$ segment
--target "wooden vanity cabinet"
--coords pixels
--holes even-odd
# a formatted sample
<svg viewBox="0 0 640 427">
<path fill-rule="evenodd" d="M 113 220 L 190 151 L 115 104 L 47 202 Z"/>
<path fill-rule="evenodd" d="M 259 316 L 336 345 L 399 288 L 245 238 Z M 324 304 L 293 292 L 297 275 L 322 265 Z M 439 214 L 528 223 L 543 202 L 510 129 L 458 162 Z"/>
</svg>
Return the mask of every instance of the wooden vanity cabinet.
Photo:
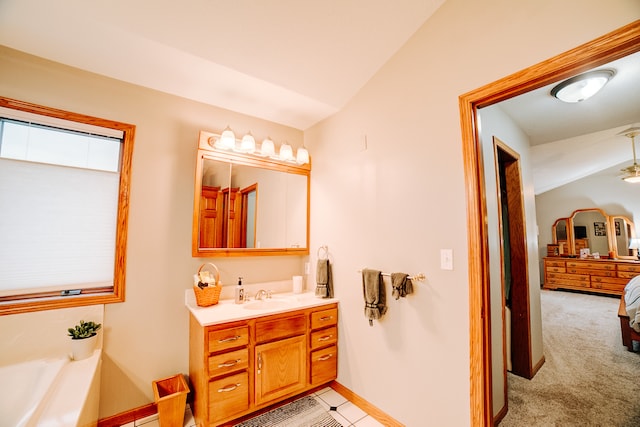
<svg viewBox="0 0 640 427">
<path fill-rule="evenodd" d="M 193 395 L 192 407 L 194 416 L 199 426 L 215 426 L 225 423 L 332 381 L 337 378 L 337 326 L 338 314 L 337 303 L 330 304 L 244 320 L 208 326 L 203 326 L 190 314 L 190 341 L 189 372 Z"/>
</svg>

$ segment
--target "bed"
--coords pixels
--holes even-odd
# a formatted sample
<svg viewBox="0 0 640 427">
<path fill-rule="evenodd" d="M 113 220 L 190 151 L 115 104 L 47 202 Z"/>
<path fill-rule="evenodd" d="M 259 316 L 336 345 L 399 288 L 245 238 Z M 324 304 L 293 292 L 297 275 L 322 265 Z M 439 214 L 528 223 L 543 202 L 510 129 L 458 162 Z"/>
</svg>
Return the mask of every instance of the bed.
<svg viewBox="0 0 640 427">
<path fill-rule="evenodd" d="M 623 346 L 626 346 L 628 351 L 633 351 L 632 341 L 640 341 L 640 276 L 636 276 L 630 280 L 624 289 L 623 295 L 621 297 L 618 313 L 620 322 Z"/>
</svg>

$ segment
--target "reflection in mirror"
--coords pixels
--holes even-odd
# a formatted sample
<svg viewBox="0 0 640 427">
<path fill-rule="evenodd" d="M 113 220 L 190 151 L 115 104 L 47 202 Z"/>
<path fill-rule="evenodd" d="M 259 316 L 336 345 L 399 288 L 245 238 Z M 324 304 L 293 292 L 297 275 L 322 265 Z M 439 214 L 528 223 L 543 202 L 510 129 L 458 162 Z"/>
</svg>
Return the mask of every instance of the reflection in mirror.
<svg viewBox="0 0 640 427">
<path fill-rule="evenodd" d="M 614 248 L 618 258 L 625 259 L 637 259 L 637 249 L 629 249 L 631 239 L 636 237 L 635 234 L 635 226 L 629 219 L 623 216 L 611 216 L 612 225 L 612 240 L 614 243 Z"/>
<path fill-rule="evenodd" d="M 609 227 L 606 213 L 599 209 L 594 208 L 577 211 L 572 214 L 574 254 L 580 255 L 580 249 L 589 249 L 590 254 L 598 254 L 604 257 L 609 255 Z"/>
<path fill-rule="evenodd" d="M 293 253 L 308 254 L 309 182 L 310 164 L 300 165 L 252 155 L 214 149 L 208 143 L 211 133 L 201 132 L 199 144 L 195 191 L 193 241 L 192 256 L 269 255 Z"/>
<path fill-rule="evenodd" d="M 556 220 L 552 228 L 552 232 L 553 244 L 558 245 L 558 255 L 568 255 L 568 243 L 567 230 L 568 218 L 561 218 Z"/>
</svg>

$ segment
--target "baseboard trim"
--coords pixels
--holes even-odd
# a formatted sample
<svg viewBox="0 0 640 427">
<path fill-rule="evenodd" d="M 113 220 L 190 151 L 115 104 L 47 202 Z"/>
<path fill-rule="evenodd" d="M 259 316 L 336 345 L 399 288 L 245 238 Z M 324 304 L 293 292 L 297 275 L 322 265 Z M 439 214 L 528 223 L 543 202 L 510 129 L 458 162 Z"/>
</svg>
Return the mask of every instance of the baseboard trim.
<svg viewBox="0 0 640 427">
<path fill-rule="evenodd" d="M 540 360 L 539 360 L 537 364 L 533 366 L 533 372 L 532 378 L 533 378 L 544 364 L 545 362 L 545 357 L 543 354 Z"/>
<path fill-rule="evenodd" d="M 375 419 L 379 422 L 388 427 L 404 427 L 404 425 L 378 408 L 343 385 L 334 380 L 328 385 L 334 390 L 339 393 Z"/>
<path fill-rule="evenodd" d="M 97 427 L 119 427 L 128 423 L 153 415 L 157 413 L 157 407 L 155 403 L 151 403 L 146 405 L 128 410 L 115 415 L 98 420 Z"/>
</svg>

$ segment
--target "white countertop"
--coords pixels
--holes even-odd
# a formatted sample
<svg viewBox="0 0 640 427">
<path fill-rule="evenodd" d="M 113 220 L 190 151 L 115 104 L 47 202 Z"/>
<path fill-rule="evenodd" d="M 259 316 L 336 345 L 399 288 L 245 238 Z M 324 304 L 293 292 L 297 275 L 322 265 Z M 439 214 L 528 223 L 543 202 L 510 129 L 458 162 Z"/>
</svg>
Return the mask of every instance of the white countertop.
<svg viewBox="0 0 640 427">
<path fill-rule="evenodd" d="M 197 305 L 194 293 L 192 289 L 185 290 L 185 305 L 202 326 L 207 326 L 234 321 L 243 320 L 268 315 L 281 313 L 339 302 L 337 298 L 317 298 L 313 291 L 298 294 L 290 293 L 278 293 L 273 295 L 271 301 L 283 301 L 279 307 L 264 309 L 250 309 L 246 308 L 251 304 L 258 301 L 252 301 L 241 304 L 235 304 L 233 299 L 220 300 L 217 304 L 207 307 L 201 307 Z"/>
</svg>

